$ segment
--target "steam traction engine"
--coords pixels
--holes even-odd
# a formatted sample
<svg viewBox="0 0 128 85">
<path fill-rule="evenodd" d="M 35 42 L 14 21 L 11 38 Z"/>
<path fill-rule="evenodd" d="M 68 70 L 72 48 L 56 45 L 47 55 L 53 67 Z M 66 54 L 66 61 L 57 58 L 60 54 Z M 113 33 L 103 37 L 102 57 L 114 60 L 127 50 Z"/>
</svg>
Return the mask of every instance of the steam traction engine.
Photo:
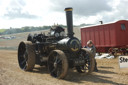
<svg viewBox="0 0 128 85">
<path fill-rule="evenodd" d="M 65 32 L 63 28 L 59 26 L 54 27 L 50 29 L 50 31 L 47 36 L 44 34 L 34 34 L 33 36 L 29 34 L 27 40 L 28 41 L 24 41 L 20 42 L 18 49 L 18 62 L 21 69 L 25 71 L 30 71 L 34 69 L 34 66 L 35 64 L 40 65 L 46 65 L 51 75 L 52 76 L 58 78 L 64 78 L 66 75 L 69 68 L 76 68 L 77 72 L 81 73 L 85 73 L 88 74 L 92 72 L 94 67 L 94 58 L 91 53 L 90 51 L 85 48 L 81 48 L 81 44 L 79 40 L 75 37 L 72 35 L 74 35 L 73 31 L 72 12 L 72 8 L 65 8 L 67 21 L 67 29 L 68 33 L 66 37 L 65 34 Z"/>
</svg>

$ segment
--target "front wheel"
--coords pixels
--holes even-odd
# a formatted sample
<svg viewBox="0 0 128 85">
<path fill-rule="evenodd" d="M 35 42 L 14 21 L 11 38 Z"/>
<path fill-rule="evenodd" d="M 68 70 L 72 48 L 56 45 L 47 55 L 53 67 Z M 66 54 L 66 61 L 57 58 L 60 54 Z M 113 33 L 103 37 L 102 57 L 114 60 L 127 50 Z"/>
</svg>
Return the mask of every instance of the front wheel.
<svg viewBox="0 0 128 85">
<path fill-rule="evenodd" d="M 20 43 L 18 49 L 18 61 L 19 65 L 22 70 L 29 71 L 33 70 L 35 63 L 35 56 L 34 47 L 32 43 L 33 42 L 28 41 L 24 41 Z"/>
<path fill-rule="evenodd" d="M 91 52 L 87 49 L 86 48 L 82 48 L 79 54 L 79 56 L 85 59 L 85 65 L 79 66 L 76 67 L 77 72 L 82 73 L 91 74 L 89 73 L 93 72 L 95 64 L 94 61 L 94 57 Z"/>
<path fill-rule="evenodd" d="M 48 68 L 51 75 L 52 76 L 57 78 L 62 79 L 66 76 L 68 68 L 68 63 L 67 58 L 64 53 L 63 51 L 59 50 L 55 50 L 51 52 L 48 59 Z"/>
</svg>

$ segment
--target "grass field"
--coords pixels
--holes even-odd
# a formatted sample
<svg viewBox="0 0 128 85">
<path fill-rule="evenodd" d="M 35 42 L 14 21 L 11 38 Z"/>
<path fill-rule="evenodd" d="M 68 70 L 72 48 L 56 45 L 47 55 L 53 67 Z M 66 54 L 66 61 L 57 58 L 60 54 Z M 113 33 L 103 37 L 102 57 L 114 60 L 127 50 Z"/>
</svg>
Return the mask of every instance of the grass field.
<svg viewBox="0 0 128 85">
<path fill-rule="evenodd" d="M 4 32 L 5 31 L 7 30 L 5 29 L 0 29 L 0 33 Z"/>
</svg>

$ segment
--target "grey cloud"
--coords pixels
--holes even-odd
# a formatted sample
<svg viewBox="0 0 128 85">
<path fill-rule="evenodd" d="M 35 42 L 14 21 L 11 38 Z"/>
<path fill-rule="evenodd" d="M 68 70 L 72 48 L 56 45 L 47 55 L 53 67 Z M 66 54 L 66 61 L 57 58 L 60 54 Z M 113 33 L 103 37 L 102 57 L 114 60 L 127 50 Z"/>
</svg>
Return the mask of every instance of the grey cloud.
<svg viewBox="0 0 128 85">
<path fill-rule="evenodd" d="M 26 5 L 25 0 L 12 0 L 10 3 L 11 6 L 25 6 Z"/>
<path fill-rule="evenodd" d="M 123 18 L 126 19 L 127 18 L 128 20 L 128 9 L 127 11 L 128 7 L 127 5 L 128 1 L 128 0 L 121 0 L 121 2 L 117 7 L 118 12 L 118 16 Z"/>
<path fill-rule="evenodd" d="M 121 1 L 116 7 L 113 11 L 112 14 L 108 15 L 110 14 L 106 14 L 102 15 L 103 17 L 103 21 L 107 22 L 114 21 L 121 20 L 125 19 L 123 20 L 128 20 L 128 9 L 127 11 L 128 7 L 127 5 L 128 1 L 126 0 L 121 0 Z"/>
<path fill-rule="evenodd" d="M 12 0 L 9 5 L 6 9 L 7 12 L 3 15 L 5 18 L 12 19 L 21 18 L 34 19 L 38 17 L 38 16 L 28 13 L 30 12 L 24 11 L 23 10 L 23 9 L 26 4 L 24 0 Z"/>
<path fill-rule="evenodd" d="M 113 10 L 112 9 L 108 4 L 107 0 L 92 0 L 94 1 L 90 0 L 56 0 L 52 1 L 52 0 L 50 1 L 55 5 L 51 7 L 53 8 L 51 9 L 54 9 L 56 11 L 64 11 L 62 10 L 66 7 L 73 7 L 75 9 L 74 12 L 76 14 L 82 16 L 88 16 L 95 15 L 100 12 L 109 11 Z"/>
<path fill-rule="evenodd" d="M 33 19 L 38 17 L 35 15 L 30 14 L 27 12 L 22 12 L 22 9 L 20 8 L 12 8 L 11 10 L 7 10 L 7 13 L 3 15 L 5 16 L 3 17 L 6 17 L 10 19 L 20 18 L 24 18 Z"/>
</svg>

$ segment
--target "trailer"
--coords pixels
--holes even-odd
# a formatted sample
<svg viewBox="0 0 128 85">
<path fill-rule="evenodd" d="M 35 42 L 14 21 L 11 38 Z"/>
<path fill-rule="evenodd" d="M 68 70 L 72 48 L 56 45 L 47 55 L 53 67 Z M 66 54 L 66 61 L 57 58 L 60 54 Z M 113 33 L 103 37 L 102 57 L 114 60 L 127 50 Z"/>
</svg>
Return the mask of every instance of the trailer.
<svg viewBox="0 0 128 85">
<path fill-rule="evenodd" d="M 81 40 L 82 46 L 85 46 L 87 41 L 90 40 L 92 40 L 94 43 L 96 47 L 97 52 L 100 53 L 108 53 L 108 52 L 113 54 L 117 53 L 126 54 L 128 53 L 128 37 L 127 39 L 128 35 L 128 21 L 126 20 L 119 20 L 119 21 L 112 23 L 104 24 L 93 26 L 85 27 L 81 28 Z"/>
</svg>

